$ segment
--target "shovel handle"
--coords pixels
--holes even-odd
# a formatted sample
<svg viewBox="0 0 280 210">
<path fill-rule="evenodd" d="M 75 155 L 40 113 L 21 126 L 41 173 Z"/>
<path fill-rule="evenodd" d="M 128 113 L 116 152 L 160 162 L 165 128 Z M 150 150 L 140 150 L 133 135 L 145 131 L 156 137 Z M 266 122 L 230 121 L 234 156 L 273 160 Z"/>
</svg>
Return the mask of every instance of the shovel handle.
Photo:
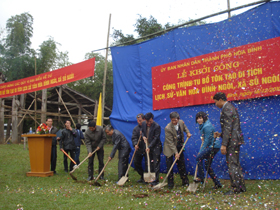
<svg viewBox="0 0 280 210">
<path fill-rule="evenodd" d="M 194 178 L 195 180 L 197 177 L 198 163 L 197 165 L 196 163 L 196 166 Z M 201 149 L 203 145 L 203 141 L 200 148 Z"/>
<path fill-rule="evenodd" d="M 72 162 L 76 165 L 77 165 L 75 161 L 62 149 L 61 150 Z"/>
<path fill-rule="evenodd" d="M 147 154 L 148 170 L 148 173 L 150 173 L 150 161 L 149 152 L 146 152 Z M 147 138 L 146 145 L 146 150 L 148 147 L 148 141 L 147 143 L 148 139 Z"/>
<path fill-rule="evenodd" d="M 214 138 L 212 150 L 210 156 L 208 165 L 205 178 L 203 185 L 203 193 L 204 191 L 206 182 L 208 175 L 208 173 L 212 159 L 212 157 L 214 149 L 214 145 L 217 138 Z"/>
<path fill-rule="evenodd" d="M 130 163 L 126 172 L 125 177 L 126 177 L 130 168 L 136 152 L 136 148 L 131 159 Z M 141 138 L 141 135 L 140 135 L 136 146 L 138 146 Z"/>
<path fill-rule="evenodd" d="M 98 176 L 95 180 L 96 183 L 97 181 L 100 177 L 104 171 L 106 167 L 110 160 L 108 158 L 108 160 L 101 171 Z"/>
<path fill-rule="evenodd" d="M 78 167 L 79 169 L 79 166 L 87 160 L 90 156 L 89 155 L 81 162 L 79 162 L 81 163 L 70 172 L 71 173 L 73 173 Z M 98 149 L 95 150 L 91 153 L 89 154 L 93 155 Z"/>
<path fill-rule="evenodd" d="M 173 168 L 175 164 L 178 159 L 179 158 L 175 158 L 175 159 L 168 172 L 166 176 L 163 181 L 164 184 L 166 180 Z M 183 145 L 183 146 L 180 151 L 179 153 L 179 157 L 180 156 L 186 144 L 189 139 L 189 138 L 188 136 L 186 140 Z"/>
</svg>

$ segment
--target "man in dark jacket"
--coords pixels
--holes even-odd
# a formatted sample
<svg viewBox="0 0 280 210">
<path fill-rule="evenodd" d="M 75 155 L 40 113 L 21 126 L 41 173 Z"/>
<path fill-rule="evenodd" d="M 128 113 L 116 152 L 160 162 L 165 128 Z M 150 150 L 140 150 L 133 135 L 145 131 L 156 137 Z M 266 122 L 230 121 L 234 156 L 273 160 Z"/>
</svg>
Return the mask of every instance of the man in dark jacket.
<svg viewBox="0 0 280 210">
<path fill-rule="evenodd" d="M 88 125 L 88 128 L 85 133 L 85 143 L 89 154 L 98 149 L 96 153 L 98 158 L 99 164 L 99 173 L 100 173 L 104 166 L 104 149 L 103 147 L 106 142 L 107 139 L 102 127 L 101 126 L 97 126 L 95 121 L 91 121 Z M 93 179 L 94 165 L 94 160 L 95 154 L 94 154 L 89 158 L 88 165 L 88 176 L 89 174 L 88 181 L 89 181 Z M 104 179 L 104 172 L 100 177 L 100 179 Z"/>
<path fill-rule="evenodd" d="M 228 102 L 225 94 L 221 92 L 217 92 L 213 98 L 217 107 L 222 109 L 220 120 L 221 127 L 222 133 L 215 132 L 213 137 L 222 137 L 221 154 L 226 155 L 226 159 L 231 182 L 231 185 L 233 189 L 225 193 L 225 195 L 230 195 L 236 193 L 245 192 L 246 190 L 245 184 L 239 160 L 240 147 L 244 142 L 244 140 L 240 125 L 240 120 L 239 115 L 236 108 L 229 102 Z"/>
<path fill-rule="evenodd" d="M 80 152 L 81 140 L 85 138 L 84 137 L 83 132 L 79 129 L 81 129 L 81 124 L 77 123 L 79 124 L 76 124 L 76 137 L 74 137 L 75 145 L 76 143 L 75 155 L 75 159 L 74 159 L 77 164 L 78 166 L 80 162 L 79 158 L 80 154 Z"/>
<path fill-rule="evenodd" d="M 76 147 L 75 143 L 74 138 L 76 135 L 76 130 L 71 128 L 71 122 L 70 120 L 66 120 L 65 123 L 65 127 L 62 131 L 59 144 L 60 144 L 60 149 L 62 152 L 62 148 L 66 153 L 70 153 L 71 158 L 74 159 L 75 157 L 75 151 Z M 68 165 L 67 161 L 68 157 L 64 154 L 64 171 L 68 173 Z M 73 169 L 74 164 L 71 160 L 70 162 L 70 171 L 74 170 Z"/>
<path fill-rule="evenodd" d="M 117 150 L 119 150 L 119 154 L 118 171 L 118 180 L 119 180 L 124 176 L 126 172 L 128 167 L 128 163 L 129 155 L 131 151 L 131 148 L 128 142 L 123 134 L 119 131 L 115 129 L 110 125 L 109 125 L 105 127 L 105 131 L 107 135 L 112 136 L 112 141 L 114 145 L 111 153 L 108 159 L 111 160 L 113 159 L 115 154 Z"/>
<path fill-rule="evenodd" d="M 145 142 L 147 141 L 148 143 L 148 148 L 146 148 L 146 152 L 150 153 L 149 154 L 150 160 L 151 172 L 155 172 L 156 174 L 156 180 L 152 181 L 152 185 L 157 185 L 159 182 L 160 161 L 160 157 L 162 150 L 162 144 L 160 140 L 161 128 L 157 123 L 153 121 L 154 115 L 150 112 L 146 114 L 145 113 L 144 119 L 145 117 L 146 123 L 145 120 L 142 124 L 142 135 Z M 146 170 L 144 171 L 147 171 L 147 163 L 146 166 Z"/>
<path fill-rule="evenodd" d="M 57 174 L 55 168 L 56 170 L 57 154 L 57 137 L 52 137 L 52 141 L 51 158 L 51 172 L 52 170 L 54 174 Z M 53 123 L 53 122 L 52 118 L 47 118 L 46 123 L 47 126 L 49 130 L 50 135 L 51 134 L 56 134 L 58 131 L 58 129 L 52 125 Z"/>
<path fill-rule="evenodd" d="M 141 130 L 142 128 L 142 123 L 144 120 L 144 115 L 141 113 L 136 116 L 136 117 L 138 125 L 133 129 L 132 138 L 132 143 L 136 151 L 135 153 L 134 160 L 135 169 L 141 177 L 139 178 L 141 179 L 136 182 L 140 183 L 144 183 L 143 175 L 144 171 L 142 167 L 142 161 L 144 157 L 146 161 L 146 158 L 145 147 L 145 143 L 142 139 L 142 136 L 141 138 L 138 147 L 137 145 L 139 138 L 142 132 Z"/>
</svg>

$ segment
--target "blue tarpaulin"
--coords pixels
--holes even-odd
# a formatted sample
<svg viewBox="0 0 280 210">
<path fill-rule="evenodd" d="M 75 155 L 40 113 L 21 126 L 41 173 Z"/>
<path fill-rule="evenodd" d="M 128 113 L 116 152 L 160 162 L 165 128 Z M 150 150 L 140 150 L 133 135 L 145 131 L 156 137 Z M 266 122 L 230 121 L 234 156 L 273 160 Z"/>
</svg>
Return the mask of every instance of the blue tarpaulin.
<svg viewBox="0 0 280 210">
<path fill-rule="evenodd" d="M 195 116 L 198 111 L 208 112 L 210 120 L 217 131 L 221 132 L 220 121 L 220 110 L 213 104 L 168 109 L 153 111 L 153 98 L 151 68 L 155 66 L 219 51 L 273 38 L 280 36 L 280 2 L 270 2 L 256 7 L 241 14 L 220 22 L 197 26 L 178 28 L 158 37 L 142 43 L 129 46 L 111 48 L 113 63 L 114 91 L 113 100 L 113 109 L 110 119 L 113 127 L 123 133 L 131 144 L 132 129 L 137 125 L 136 114 L 151 112 L 155 115 L 154 119 L 161 127 L 161 142 L 165 140 L 164 128 L 170 122 L 169 113 L 176 110 L 191 132 L 192 136 L 186 146 L 184 153 L 186 161 L 187 170 L 190 174 L 194 174 L 196 163 L 195 159 L 201 143 L 198 126 L 195 122 Z M 279 153 L 280 141 L 280 127 L 279 123 L 280 101 L 279 95 L 232 102 L 240 112 L 241 126 L 245 139 L 245 144 L 241 146 L 240 162 L 246 179 L 280 179 Z M 225 179 L 229 178 L 227 171 L 225 156 L 219 152 L 214 159 L 213 167 L 219 178 Z M 167 173 L 165 156 L 161 154 L 161 172 Z M 279 66 L 274 67 L 279 70 Z"/>
</svg>

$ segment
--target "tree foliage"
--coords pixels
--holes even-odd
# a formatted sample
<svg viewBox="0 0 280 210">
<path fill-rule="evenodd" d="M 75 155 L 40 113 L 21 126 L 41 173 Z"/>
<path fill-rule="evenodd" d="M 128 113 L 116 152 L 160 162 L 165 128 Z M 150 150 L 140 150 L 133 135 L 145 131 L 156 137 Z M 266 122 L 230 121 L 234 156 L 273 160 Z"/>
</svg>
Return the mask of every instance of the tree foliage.
<svg viewBox="0 0 280 210">
<path fill-rule="evenodd" d="M 163 30 L 169 29 L 176 26 L 168 22 L 164 25 L 162 25 L 152 16 L 149 17 L 149 19 L 141 16 L 143 15 L 137 15 L 139 16 L 134 25 L 135 29 L 134 30 L 136 33 L 137 31 L 139 41 L 138 39 L 137 41 L 133 34 L 128 34 L 124 35 L 122 31 L 123 30 L 113 29 L 113 32 L 112 37 L 114 41 L 113 45 L 129 45 L 138 43 L 164 34 L 166 32 Z M 202 21 L 198 21 L 191 24 L 189 24 L 183 27 L 188 27 L 198 25 L 202 25 L 206 23 L 207 22 Z M 179 19 L 178 24 L 182 24 L 193 20 L 191 18 L 187 21 L 180 20 Z M 153 33 L 158 33 L 156 34 Z"/>
<path fill-rule="evenodd" d="M 68 56 L 69 52 L 68 51 L 64 52 L 59 51 L 57 56 L 56 65 L 56 69 L 57 69 L 61 68 L 74 64 L 70 62 L 69 59 L 69 54 Z"/>
<path fill-rule="evenodd" d="M 31 49 L 31 39 L 33 35 L 33 18 L 31 14 L 27 13 L 22 13 L 22 14 L 14 16 L 8 19 L 5 30 L 7 35 L 4 38 L 4 29 L 0 29 L 0 70 L 6 75 L 7 81 L 11 81 L 35 75 L 35 58 L 37 57 L 36 61 L 37 65 L 37 74 L 46 72 L 69 65 L 71 64 L 68 57 L 68 52 L 59 52 L 58 47 L 59 43 L 55 42 L 55 40 L 51 37 L 40 45 L 38 51 Z"/>
<path fill-rule="evenodd" d="M 94 76 L 93 80 L 92 77 L 87 78 L 71 83 L 68 84 L 68 86 L 84 94 L 93 99 L 98 100 L 99 98 L 100 93 L 102 93 L 103 89 L 103 82 L 105 63 L 105 57 L 100 54 L 91 52 L 85 55 L 85 59 L 89 59 L 95 57 L 95 69 Z M 106 84 L 105 105 L 110 108 L 112 108 L 113 100 L 113 74 L 112 61 L 108 60 L 107 65 Z M 106 116 L 109 116 L 110 113 L 105 113 Z"/>
<path fill-rule="evenodd" d="M 5 47 L 6 48 L 8 53 L 8 57 L 16 57 L 30 52 L 31 40 L 31 39 L 33 35 L 33 17 L 28 13 L 23 13 L 20 15 L 12 16 L 7 22 L 6 27 L 7 31 L 7 35 Z"/>
<path fill-rule="evenodd" d="M 53 39 L 51 36 L 48 40 L 43 42 L 39 47 L 40 47 L 39 50 L 38 67 L 37 74 L 48 72 L 51 70 L 54 70 L 56 65 L 56 60 L 58 56 L 57 53 L 57 44 Z"/>
<path fill-rule="evenodd" d="M 134 25 L 135 29 L 134 30 L 138 35 L 140 37 L 144 37 L 152 34 L 166 29 L 171 27 L 173 26 L 168 23 L 163 26 L 159 23 L 158 23 L 156 19 L 152 16 L 148 19 L 139 15 L 137 16 L 139 16 Z M 134 35 L 130 34 L 123 35 L 122 30 L 113 29 L 113 33 L 112 38 L 113 38 L 115 42 L 114 44 L 118 44 L 129 45 L 141 42 L 160 35 L 164 33 L 162 33 L 155 35 L 149 36 L 148 38 L 144 38 L 136 42 Z M 133 41 L 132 42 L 125 44 L 125 43 L 129 41 Z"/>
<path fill-rule="evenodd" d="M 0 55 L 1 53 L 0 65 L 1 69 L 6 76 L 9 82 L 10 81 L 30 76 L 31 72 L 34 72 L 34 61 L 31 48 L 30 49 L 31 43 L 31 39 L 33 35 L 33 17 L 28 13 L 22 13 L 24 14 L 13 16 L 7 20 L 6 28 L 7 36 L 1 40 L 1 44 Z"/>
<path fill-rule="evenodd" d="M 184 26 L 182 27 L 188 27 L 202 25 L 206 24 L 206 21 L 198 21 L 191 23 Z M 189 18 L 187 21 L 182 19 L 181 18 L 178 22 L 178 26 L 179 25 L 189 22 L 194 21 L 194 20 Z"/>
</svg>

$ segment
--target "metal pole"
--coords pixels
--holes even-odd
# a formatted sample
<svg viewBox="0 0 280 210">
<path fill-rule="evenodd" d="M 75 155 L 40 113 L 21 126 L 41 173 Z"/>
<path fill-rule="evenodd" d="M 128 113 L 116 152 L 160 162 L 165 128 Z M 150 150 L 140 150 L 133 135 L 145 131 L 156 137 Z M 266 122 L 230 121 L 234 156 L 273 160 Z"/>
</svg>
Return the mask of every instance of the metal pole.
<svg viewBox="0 0 280 210">
<path fill-rule="evenodd" d="M 227 0 L 228 12 L 228 18 L 231 18 L 230 7 L 230 0 Z"/>
<path fill-rule="evenodd" d="M 109 18 L 108 30 L 107 39 L 107 46 L 106 50 L 105 65 L 104 71 L 103 86 L 102 104 L 102 113 L 101 126 L 103 126 L 104 113 L 105 101 L 105 96 L 106 86 L 106 82 L 107 66 L 108 51 L 109 43 L 110 27 L 111 19 L 111 15 L 110 13 Z"/>
</svg>

